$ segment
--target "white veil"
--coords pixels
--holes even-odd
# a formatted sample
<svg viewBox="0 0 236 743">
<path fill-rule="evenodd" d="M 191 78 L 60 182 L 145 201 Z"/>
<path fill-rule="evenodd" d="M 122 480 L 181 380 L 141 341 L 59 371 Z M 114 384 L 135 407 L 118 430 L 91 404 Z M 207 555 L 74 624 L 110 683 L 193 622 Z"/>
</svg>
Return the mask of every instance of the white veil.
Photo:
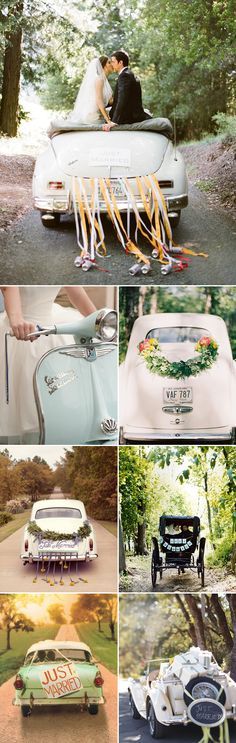
<svg viewBox="0 0 236 743">
<path fill-rule="evenodd" d="M 112 95 L 112 89 L 107 79 L 100 61 L 99 58 L 94 58 L 89 64 L 82 82 L 77 96 L 72 114 L 80 123 L 87 123 L 95 121 L 99 119 L 99 112 L 96 100 L 96 82 L 98 78 L 102 79 L 104 84 L 103 87 L 103 92 L 104 106 L 107 106 L 108 102 Z"/>
</svg>

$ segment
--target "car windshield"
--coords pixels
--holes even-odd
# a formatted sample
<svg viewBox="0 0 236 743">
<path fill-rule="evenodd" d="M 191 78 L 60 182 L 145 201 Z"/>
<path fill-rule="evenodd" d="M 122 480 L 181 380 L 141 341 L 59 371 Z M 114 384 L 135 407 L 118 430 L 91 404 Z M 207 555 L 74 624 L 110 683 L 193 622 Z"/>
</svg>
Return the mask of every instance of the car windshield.
<svg viewBox="0 0 236 743">
<path fill-rule="evenodd" d="M 82 515 L 80 510 L 76 508 L 58 507 L 52 507 L 50 508 L 43 508 L 36 511 L 35 518 L 38 519 L 45 519 L 54 518 L 52 519 L 61 518 L 74 518 L 74 519 L 78 518 L 82 519 Z"/>
<path fill-rule="evenodd" d="M 147 333 L 146 338 L 154 338 L 158 339 L 160 343 L 164 344 L 183 343 L 185 342 L 196 343 L 204 336 L 207 337 L 211 337 L 209 332 L 205 328 L 201 328 L 187 327 L 175 326 L 177 327 L 172 327 L 154 328 Z"/>
<path fill-rule="evenodd" d="M 58 661 L 63 662 L 63 657 L 74 661 L 83 662 L 92 662 L 92 657 L 89 651 L 81 649 L 64 648 L 60 648 L 60 653 L 57 649 L 53 649 L 41 650 L 39 649 L 36 654 L 32 651 L 29 652 L 26 657 L 24 663 L 25 666 L 29 665 L 33 659 L 33 664 L 46 663 L 52 663 Z"/>
</svg>

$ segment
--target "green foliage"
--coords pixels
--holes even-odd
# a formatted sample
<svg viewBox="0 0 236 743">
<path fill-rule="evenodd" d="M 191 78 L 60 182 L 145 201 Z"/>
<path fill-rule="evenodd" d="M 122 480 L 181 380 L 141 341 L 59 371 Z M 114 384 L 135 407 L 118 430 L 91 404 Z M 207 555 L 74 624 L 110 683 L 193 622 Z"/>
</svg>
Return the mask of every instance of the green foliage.
<svg viewBox="0 0 236 743">
<path fill-rule="evenodd" d="M 5 512 L 0 512 L 0 527 L 4 525 L 13 520 L 13 517 L 11 513 Z"/>
<path fill-rule="evenodd" d="M 216 130 L 218 134 L 228 134 L 232 136 L 236 136 L 236 116 L 228 115 L 222 112 L 217 112 L 212 118 L 216 126 Z"/>
<path fill-rule="evenodd" d="M 84 642 L 89 645 L 96 660 L 101 663 L 113 673 L 117 673 L 117 643 L 111 642 L 109 626 L 108 622 L 102 621 L 101 626 L 101 631 L 99 632 L 97 624 L 93 622 L 79 623 L 76 627 L 79 636 L 82 642 Z"/>
<path fill-rule="evenodd" d="M 60 541 L 69 540 L 75 538 L 79 540 L 82 540 L 90 535 L 91 531 L 91 528 L 88 522 L 85 522 L 84 525 L 79 528 L 74 534 L 68 533 L 59 533 L 48 529 L 46 530 L 40 529 L 42 528 L 37 525 L 36 521 L 31 521 L 27 527 L 28 532 L 36 538 L 40 539 L 40 540 L 44 539 L 54 541 L 62 540 Z"/>
<path fill-rule="evenodd" d="M 233 544 L 232 533 L 229 531 L 224 537 L 217 541 L 216 547 L 215 551 L 208 556 L 207 564 L 211 567 L 216 566 L 230 566 L 231 564 Z"/>
</svg>

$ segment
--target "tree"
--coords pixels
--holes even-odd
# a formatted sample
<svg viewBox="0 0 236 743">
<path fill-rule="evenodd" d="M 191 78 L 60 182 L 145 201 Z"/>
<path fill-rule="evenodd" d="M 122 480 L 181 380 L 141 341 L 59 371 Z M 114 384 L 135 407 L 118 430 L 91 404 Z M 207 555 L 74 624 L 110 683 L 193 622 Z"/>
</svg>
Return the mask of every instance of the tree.
<svg viewBox="0 0 236 743">
<path fill-rule="evenodd" d="M 23 0 L 19 0 L 12 8 L 12 12 L 14 19 L 14 26 L 12 30 L 6 31 L 5 36 L 6 47 L 5 48 L 3 72 L 2 95 L 2 99 L 0 113 L 0 129 L 6 134 L 11 137 L 16 136 L 17 132 L 18 108 L 20 81 L 21 64 L 22 58 L 21 54 L 22 30 Z"/>
<path fill-rule="evenodd" d="M 29 632 L 33 631 L 34 627 L 34 623 L 22 613 L 21 613 L 17 607 L 17 601 L 16 596 L 12 595 L 5 595 L 1 594 L 0 597 L 0 623 L 1 629 L 6 630 L 6 645 L 5 652 L 11 649 L 11 633 L 14 629 L 17 633 L 20 630 L 25 632 Z"/>
<path fill-rule="evenodd" d="M 48 613 L 50 617 L 50 618 L 55 624 L 60 625 L 66 624 L 66 619 L 63 607 L 60 603 L 56 603 L 48 607 Z"/>
<path fill-rule="evenodd" d="M 83 500 L 89 515 L 95 518 L 113 521 L 117 521 L 117 451 L 115 447 L 96 447 L 89 446 L 85 447 L 73 447 L 71 452 L 67 450 L 64 457 L 57 468 L 54 477 L 54 482 L 62 487 L 66 484 L 71 493 L 74 498 Z"/>
<path fill-rule="evenodd" d="M 96 594 L 90 595 L 86 594 L 78 597 L 76 601 L 71 608 L 71 618 L 73 623 L 84 622 L 82 621 L 89 622 L 96 621 L 98 624 L 98 630 L 101 631 L 101 621 L 108 621 L 111 634 L 111 639 L 115 641 L 115 626 L 117 618 L 117 596 L 110 594 Z"/>
</svg>

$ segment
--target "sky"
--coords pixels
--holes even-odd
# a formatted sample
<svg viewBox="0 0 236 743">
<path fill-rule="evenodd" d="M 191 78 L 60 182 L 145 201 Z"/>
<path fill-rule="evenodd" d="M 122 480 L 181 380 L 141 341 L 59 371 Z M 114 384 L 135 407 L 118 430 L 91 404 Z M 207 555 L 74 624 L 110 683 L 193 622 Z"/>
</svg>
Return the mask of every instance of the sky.
<svg viewBox="0 0 236 743">
<path fill-rule="evenodd" d="M 10 446 L 6 445 L 4 446 L 0 445 L 0 452 L 7 448 L 10 454 L 13 458 L 18 460 L 21 459 L 33 458 L 36 455 L 41 457 L 46 460 L 51 467 L 55 467 L 56 464 L 64 454 L 66 450 L 72 450 L 72 446 L 65 446 L 53 445 L 49 446 L 45 445 L 14 445 Z"/>
</svg>

